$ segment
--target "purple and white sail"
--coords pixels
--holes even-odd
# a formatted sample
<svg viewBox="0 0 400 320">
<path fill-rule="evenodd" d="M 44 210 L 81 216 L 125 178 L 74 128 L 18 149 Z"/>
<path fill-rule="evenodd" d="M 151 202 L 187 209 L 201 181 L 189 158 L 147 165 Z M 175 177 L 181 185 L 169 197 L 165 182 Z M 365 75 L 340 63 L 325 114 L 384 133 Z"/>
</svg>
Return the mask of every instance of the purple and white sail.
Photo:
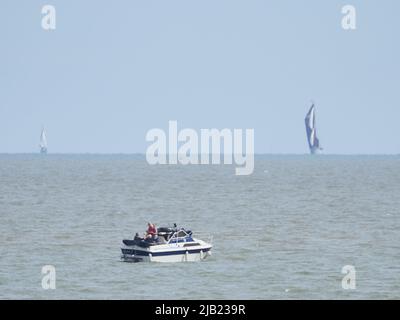
<svg viewBox="0 0 400 320">
<path fill-rule="evenodd" d="M 311 154 L 315 154 L 319 153 L 322 149 L 320 146 L 320 143 L 316 133 L 315 104 L 313 103 L 305 118 L 305 123 L 307 136 L 310 152 Z"/>
</svg>

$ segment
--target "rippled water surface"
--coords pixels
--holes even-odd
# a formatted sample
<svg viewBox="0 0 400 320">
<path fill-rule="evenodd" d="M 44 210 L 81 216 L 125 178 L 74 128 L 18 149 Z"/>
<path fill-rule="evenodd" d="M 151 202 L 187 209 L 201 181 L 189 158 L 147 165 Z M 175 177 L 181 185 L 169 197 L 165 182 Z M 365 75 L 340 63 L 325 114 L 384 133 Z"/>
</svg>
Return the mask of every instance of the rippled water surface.
<svg viewBox="0 0 400 320">
<path fill-rule="evenodd" d="M 77 298 L 82 299 L 321 299 L 400 298 L 400 156 L 257 156 L 253 176 L 235 176 L 233 165 L 211 166 L 149 166 L 143 156 L 59 155 L 0 155 L 0 298 L 39 299 Z M 213 257 L 201 263 L 152 264 L 120 262 L 120 243 L 122 238 L 131 238 L 136 231 L 144 231 L 148 220 L 159 225 L 177 223 L 194 231 L 213 234 Z M 50 264 L 56 267 L 56 290 L 42 290 L 41 267 Z M 342 268 L 347 264 L 356 268 L 356 290 L 342 290 Z"/>
</svg>

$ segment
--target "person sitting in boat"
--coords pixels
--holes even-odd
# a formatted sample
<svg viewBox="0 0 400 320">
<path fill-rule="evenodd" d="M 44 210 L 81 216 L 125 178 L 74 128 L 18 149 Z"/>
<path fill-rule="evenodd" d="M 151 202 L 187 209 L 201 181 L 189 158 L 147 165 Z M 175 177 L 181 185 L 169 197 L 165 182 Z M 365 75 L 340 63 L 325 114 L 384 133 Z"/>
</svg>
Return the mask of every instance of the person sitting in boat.
<svg viewBox="0 0 400 320">
<path fill-rule="evenodd" d="M 142 240 L 144 239 L 140 237 L 139 233 L 136 233 L 134 239 L 134 240 L 139 241 L 137 240 Z"/>
<path fill-rule="evenodd" d="M 146 232 L 145 239 L 156 239 L 157 235 L 157 229 L 155 225 L 150 222 L 148 224 L 148 228 Z"/>
</svg>

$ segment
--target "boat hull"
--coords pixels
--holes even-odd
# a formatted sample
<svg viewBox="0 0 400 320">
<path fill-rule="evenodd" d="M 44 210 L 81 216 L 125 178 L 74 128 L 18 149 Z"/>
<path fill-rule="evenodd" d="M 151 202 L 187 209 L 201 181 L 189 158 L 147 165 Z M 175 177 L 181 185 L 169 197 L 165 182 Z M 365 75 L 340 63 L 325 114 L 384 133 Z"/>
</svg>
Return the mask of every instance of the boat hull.
<svg viewBox="0 0 400 320">
<path fill-rule="evenodd" d="M 122 260 L 126 262 L 154 262 L 165 263 L 188 262 L 196 262 L 204 260 L 211 255 L 211 252 L 207 252 L 203 254 L 198 253 L 182 254 L 175 255 L 157 256 L 141 256 L 125 254 L 122 255 Z"/>
<path fill-rule="evenodd" d="M 318 147 L 318 148 L 316 147 L 314 148 L 310 148 L 310 154 L 313 155 L 317 155 L 322 154 L 322 150 Z"/>
<path fill-rule="evenodd" d="M 145 248 L 137 246 L 125 246 L 121 248 L 122 253 L 121 258 L 123 261 L 130 262 L 163 262 L 167 263 L 174 262 L 195 262 L 204 260 L 211 255 L 212 246 L 204 242 L 197 246 L 186 247 L 182 244 L 152 246 L 148 248 Z"/>
</svg>

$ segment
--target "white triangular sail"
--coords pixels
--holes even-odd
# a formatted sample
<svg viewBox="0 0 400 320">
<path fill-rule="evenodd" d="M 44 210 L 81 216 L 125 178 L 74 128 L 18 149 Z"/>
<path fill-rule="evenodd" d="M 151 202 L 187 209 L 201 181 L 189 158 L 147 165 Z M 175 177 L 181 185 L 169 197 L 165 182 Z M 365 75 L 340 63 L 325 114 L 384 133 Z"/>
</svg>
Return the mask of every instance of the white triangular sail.
<svg viewBox="0 0 400 320">
<path fill-rule="evenodd" d="M 45 129 L 43 128 L 41 133 L 40 140 L 40 153 L 47 153 L 47 141 Z"/>
</svg>

